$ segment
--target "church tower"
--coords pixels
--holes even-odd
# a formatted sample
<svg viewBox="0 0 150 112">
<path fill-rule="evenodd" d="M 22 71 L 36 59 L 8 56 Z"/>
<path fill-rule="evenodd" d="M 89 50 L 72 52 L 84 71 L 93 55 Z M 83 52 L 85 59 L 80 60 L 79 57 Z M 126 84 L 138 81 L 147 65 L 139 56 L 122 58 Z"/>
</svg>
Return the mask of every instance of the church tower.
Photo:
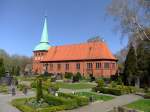
<svg viewBox="0 0 150 112">
<path fill-rule="evenodd" d="M 47 18 L 45 17 L 44 25 L 43 30 L 41 37 L 40 43 L 34 48 L 33 52 L 34 56 L 33 57 L 33 68 L 32 69 L 34 73 L 43 73 L 44 71 L 43 70 L 43 66 L 40 62 L 47 53 L 50 46 L 49 47 L 48 33 L 47 22 Z"/>
</svg>

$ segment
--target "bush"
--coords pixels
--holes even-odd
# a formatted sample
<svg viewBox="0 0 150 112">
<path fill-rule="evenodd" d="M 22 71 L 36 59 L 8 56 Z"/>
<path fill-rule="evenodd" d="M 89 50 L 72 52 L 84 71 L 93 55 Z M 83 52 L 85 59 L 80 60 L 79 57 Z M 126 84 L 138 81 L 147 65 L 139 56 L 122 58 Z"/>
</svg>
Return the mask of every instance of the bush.
<svg viewBox="0 0 150 112">
<path fill-rule="evenodd" d="M 76 108 L 80 106 L 88 104 L 88 98 L 84 97 L 81 97 L 69 94 L 59 93 L 59 97 L 53 96 L 49 94 L 44 95 L 43 98 L 42 102 L 44 103 L 39 104 L 39 102 L 35 102 L 32 101 L 36 101 L 36 98 L 31 98 L 25 99 L 27 98 L 16 99 L 12 101 L 12 105 L 14 106 L 23 112 L 54 112 L 63 110 L 67 110 Z M 34 103 L 36 104 L 38 103 L 39 106 L 34 106 Z"/>
<path fill-rule="evenodd" d="M 83 106 L 88 104 L 89 103 L 89 99 L 86 97 L 76 96 L 71 94 L 59 93 L 59 96 L 63 97 L 69 99 L 67 98 L 71 99 L 75 99 L 78 105 L 79 106 Z"/>
<path fill-rule="evenodd" d="M 75 76 L 73 76 L 73 82 L 80 82 L 78 81 L 82 79 L 82 78 L 81 74 L 79 73 L 81 72 L 77 72 Z"/>
<path fill-rule="evenodd" d="M 103 79 L 99 79 L 97 82 L 97 87 L 102 88 L 104 87 L 104 80 Z"/>
<path fill-rule="evenodd" d="M 8 93 L 8 86 L 4 85 L 1 85 L 0 88 L 0 93 Z"/>
<path fill-rule="evenodd" d="M 73 75 L 73 73 L 67 72 L 65 74 L 65 78 L 68 79 L 72 79 Z"/>
<path fill-rule="evenodd" d="M 91 82 L 95 81 L 95 76 L 94 78 L 93 74 L 91 74 L 89 75 L 90 81 Z"/>
<path fill-rule="evenodd" d="M 35 108 L 34 110 L 32 107 L 25 105 L 26 99 L 24 98 L 20 99 L 18 99 L 12 100 L 11 104 L 23 112 L 35 112 Z"/>
<path fill-rule="evenodd" d="M 78 73 L 77 71 L 76 76 L 80 81 L 82 78 L 81 73 L 79 72 Z"/>
<path fill-rule="evenodd" d="M 38 112 L 53 112 L 60 111 L 65 109 L 65 106 L 63 105 L 59 106 L 55 106 L 51 107 L 43 108 L 38 109 Z"/>
<path fill-rule="evenodd" d="M 36 98 L 38 102 L 42 97 L 43 99 L 42 86 L 42 79 L 38 78 L 37 81 L 37 85 Z"/>
<path fill-rule="evenodd" d="M 150 92 L 149 92 L 145 94 L 144 97 L 146 99 L 150 99 Z"/>
<path fill-rule="evenodd" d="M 36 86 L 36 81 L 33 81 L 30 86 L 32 87 L 30 88 L 36 88 L 37 84 Z"/>
<path fill-rule="evenodd" d="M 16 87 L 19 88 L 20 91 L 23 91 L 26 86 L 27 85 L 21 84 L 20 84 Z"/>
<path fill-rule="evenodd" d="M 64 105 L 65 110 L 66 109 L 70 109 L 77 108 L 78 107 L 77 103 L 75 99 L 68 99 L 61 97 L 57 97 L 50 95 L 46 95 L 45 97 L 44 95 L 44 100 L 50 105 L 58 106 L 59 105 Z"/>
<path fill-rule="evenodd" d="M 111 88 L 116 88 L 117 86 L 116 82 L 112 81 L 109 86 Z"/>
<path fill-rule="evenodd" d="M 109 88 L 103 88 L 95 87 L 97 88 L 92 89 L 97 92 L 98 91 L 100 91 L 100 93 L 108 94 L 117 95 L 118 95 L 118 96 L 123 94 L 123 91 L 121 89 Z"/>
</svg>

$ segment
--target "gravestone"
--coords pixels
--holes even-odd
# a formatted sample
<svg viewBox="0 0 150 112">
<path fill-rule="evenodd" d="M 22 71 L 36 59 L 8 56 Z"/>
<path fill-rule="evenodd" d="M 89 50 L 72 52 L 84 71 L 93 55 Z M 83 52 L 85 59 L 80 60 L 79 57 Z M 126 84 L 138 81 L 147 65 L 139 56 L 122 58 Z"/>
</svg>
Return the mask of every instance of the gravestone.
<svg viewBox="0 0 150 112">
<path fill-rule="evenodd" d="M 55 95 L 56 91 L 56 89 L 50 87 L 48 90 L 49 93 L 53 95 Z"/>
<path fill-rule="evenodd" d="M 10 72 L 6 72 L 5 75 L 5 77 L 2 77 L 0 80 L 0 84 L 11 85 L 13 83 L 14 79 L 9 73 Z"/>
</svg>

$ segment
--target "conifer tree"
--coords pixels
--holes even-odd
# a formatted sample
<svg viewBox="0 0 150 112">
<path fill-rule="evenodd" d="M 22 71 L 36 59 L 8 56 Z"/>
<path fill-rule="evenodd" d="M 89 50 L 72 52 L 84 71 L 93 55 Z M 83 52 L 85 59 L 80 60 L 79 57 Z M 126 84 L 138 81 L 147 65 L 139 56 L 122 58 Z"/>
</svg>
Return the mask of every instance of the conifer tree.
<svg viewBox="0 0 150 112">
<path fill-rule="evenodd" d="M 41 98 L 43 98 L 42 85 L 42 80 L 43 79 L 39 78 L 37 80 L 37 86 L 36 90 L 37 88 L 36 94 L 36 98 L 37 102 L 40 101 Z"/>
<path fill-rule="evenodd" d="M 5 74 L 5 70 L 4 63 L 2 58 L 0 58 L 0 78 Z"/>
<path fill-rule="evenodd" d="M 137 52 L 137 60 L 138 74 L 143 80 L 142 82 L 144 86 L 148 86 L 149 85 L 150 87 L 150 41 L 143 41 L 138 45 Z"/>
<path fill-rule="evenodd" d="M 132 44 L 131 44 L 127 55 L 126 58 L 125 62 L 124 75 L 124 80 L 125 84 L 129 84 L 130 86 L 132 78 L 137 74 L 137 61 L 136 57 L 135 50 Z"/>
</svg>

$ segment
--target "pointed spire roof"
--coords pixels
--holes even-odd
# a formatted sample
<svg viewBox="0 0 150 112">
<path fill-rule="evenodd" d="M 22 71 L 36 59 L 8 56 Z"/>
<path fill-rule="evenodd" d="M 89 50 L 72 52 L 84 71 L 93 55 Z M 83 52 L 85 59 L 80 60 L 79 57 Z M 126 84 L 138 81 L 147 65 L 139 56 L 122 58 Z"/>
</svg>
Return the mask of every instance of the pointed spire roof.
<svg viewBox="0 0 150 112">
<path fill-rule="evenodd" d="M 48 51 L 48 49 L 50 46 L 49 47 L 48 34 L 47 21 L 47 17 L 45 15 L 45 20 L 43 30 L 41 37 L 41 40 L 39 44 L 35 47 L 34 51 Z"/>
<path fill-rule="evenodd" d="M 47 17 L 45 15 L 45 20 L 42 34 L 41 39 L 41 41 L 39 42 L 44 43 L 48 43 L 49 42 L 48 39 L 48 32 L 47 21 Z"/>
</svg>

